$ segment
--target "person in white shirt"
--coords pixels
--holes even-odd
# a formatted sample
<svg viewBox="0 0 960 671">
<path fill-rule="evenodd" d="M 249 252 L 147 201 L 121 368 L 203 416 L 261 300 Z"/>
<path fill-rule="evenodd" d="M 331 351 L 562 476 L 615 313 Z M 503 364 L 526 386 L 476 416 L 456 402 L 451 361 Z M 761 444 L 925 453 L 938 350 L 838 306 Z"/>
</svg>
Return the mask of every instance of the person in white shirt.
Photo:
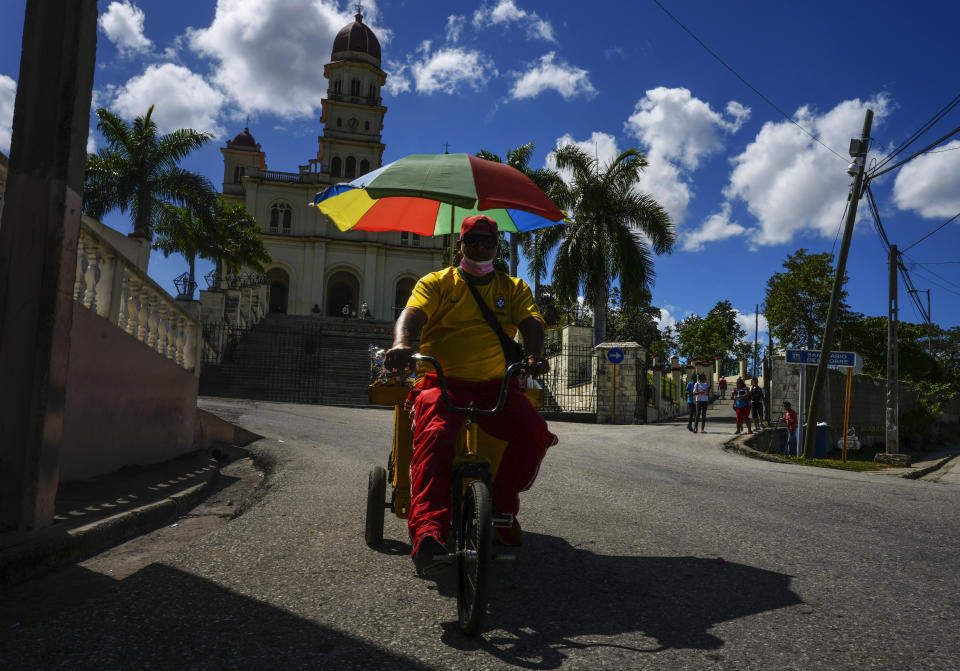
<svg viewBox="0 0 960 671">
<path fill-rule="evenodd" d="M 700 373 L 699 380 L 694 386 L 694 394 L 696 405 L 696 414 L 693 425 L 693 432 L 697 434 L 697 423 L 700 422 L 700 433 L 705 433 L 705 424 L 706 412 L 709 401 L 709 385 L 706 381 L 706 376 Z"/>
</svg>

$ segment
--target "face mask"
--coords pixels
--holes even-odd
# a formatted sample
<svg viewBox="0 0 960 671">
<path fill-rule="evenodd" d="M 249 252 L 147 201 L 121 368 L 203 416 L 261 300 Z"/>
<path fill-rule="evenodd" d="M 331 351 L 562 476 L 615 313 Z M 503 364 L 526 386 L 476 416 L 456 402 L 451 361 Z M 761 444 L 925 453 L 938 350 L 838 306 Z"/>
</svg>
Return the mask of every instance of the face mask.
<svg viewBox="0 0 960 671">
<path fill-rule="evenodd" d="M 459 267 L 465 272 L 473 276 L 482 277 L 492 272 L 494 268 L 493 260 L 485 262 L 476 262 L 471 260 L 464 256 L 461 261 Z"/>
</svg>

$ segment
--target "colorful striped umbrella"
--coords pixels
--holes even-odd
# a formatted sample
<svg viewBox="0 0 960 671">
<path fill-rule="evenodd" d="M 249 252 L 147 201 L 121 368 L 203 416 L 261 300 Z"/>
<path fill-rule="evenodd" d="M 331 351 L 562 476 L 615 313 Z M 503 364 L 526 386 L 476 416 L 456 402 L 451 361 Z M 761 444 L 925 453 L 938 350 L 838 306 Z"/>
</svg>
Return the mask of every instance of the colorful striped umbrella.
<svg viewBox="0 0 960 671">
<path fill-rule="evenodd" d="M 366 174 L 348 183 L 336 185 L 316 195 L 314 204 L 343 231 L 354 229 L 370 231 L 405 231 L 426 236 L 457 232 L 462 219 L 473 214 L 483 213 L 496 221 L 501 232 L 523 232 L 561 223 L 566 217 L 529 178 L 513 167 L 464 154 L 438 155 L 411 155 Z"/>
</svg>

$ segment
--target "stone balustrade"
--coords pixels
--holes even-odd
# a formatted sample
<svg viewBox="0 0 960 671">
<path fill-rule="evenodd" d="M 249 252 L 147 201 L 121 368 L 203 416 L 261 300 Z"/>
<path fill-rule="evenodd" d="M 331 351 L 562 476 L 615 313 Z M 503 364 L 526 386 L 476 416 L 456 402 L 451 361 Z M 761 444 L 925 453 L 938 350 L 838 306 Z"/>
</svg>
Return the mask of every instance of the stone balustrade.
<svg viewBox="0 0 960 671">
<path fill-rule="evenodd" d="M 95 226 L 82 219 L 78 244 L 76 275 L 73 294 L 74 300 L 107 320 L 183 368 L 199 376 L 201 359 L 202 333 L 199 321 L 185 311 L 182 305 L 151 279 L 132 261 L 101 235 Z"/>
</svg>

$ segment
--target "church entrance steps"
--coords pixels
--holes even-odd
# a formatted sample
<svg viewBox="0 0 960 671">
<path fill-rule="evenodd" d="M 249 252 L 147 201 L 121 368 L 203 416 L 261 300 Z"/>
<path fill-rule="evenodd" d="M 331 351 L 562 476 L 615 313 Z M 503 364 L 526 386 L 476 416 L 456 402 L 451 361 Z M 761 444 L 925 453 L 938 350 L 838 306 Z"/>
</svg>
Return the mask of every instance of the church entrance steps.
<svg viewBox="0 0 960 671">
<path fill-rule="evenodd" d="M 369 320 L 351 320 L 306 316 L 271 315 L 252 328 L 238 328 L 226 324 L 204 325 L 205 351 L 200 380 L 200 395 L 333 405 L 366 405 L 370 371 L 369 345 L 388 348 L 392 341 L 392 323 Z"/>
</svg>

